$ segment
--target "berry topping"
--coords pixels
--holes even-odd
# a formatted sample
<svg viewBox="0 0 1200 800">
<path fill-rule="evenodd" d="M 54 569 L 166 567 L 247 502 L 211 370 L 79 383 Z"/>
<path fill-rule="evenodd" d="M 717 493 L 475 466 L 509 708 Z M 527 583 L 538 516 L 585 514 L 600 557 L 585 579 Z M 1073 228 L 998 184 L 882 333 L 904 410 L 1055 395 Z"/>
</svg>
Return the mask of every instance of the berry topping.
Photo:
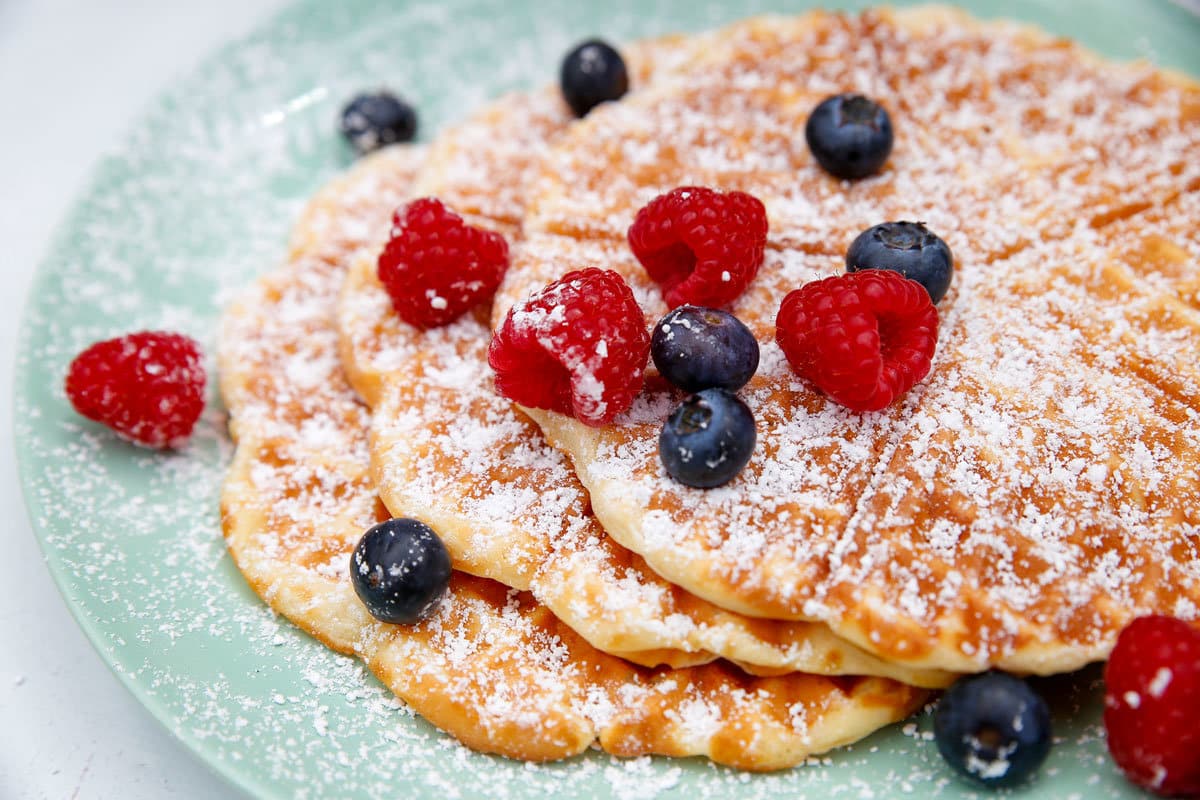
<svg viewBox="0 0 1200 800">
<path fill-rule="evenodd" d="M 843 94 L 828 98 L 817 105 L 808 118 L 805 133 L 808 145 L 814 157 L 824 170 L 839 178 L 856 179 L 876 173 L 887 160 L 893 145 L 893 131 L 889 115 L 884 108 L 869 98 L 856 94 Z"/>
<path fill-rule="evenodd" d="M 603 102 L 619 100 L 627 91 L 629 83 L 626 65 L 618 51 L 602 40 L 592 39 L 580 43 L 564 57 L 560 72 L 560 85 L 564 99 L 576 117 L 583 117 L 593 108 Z"/>
<path fill-rule="evenodd" d="M 746 384 L 756 371 L 759 361 L 759 346 L 750 330 L 732 314 L 721 310 L 692 306 L 682 306 L 665 315 L 655 327 L 651 337 L 651 356 L 660 374 L 674 385 L 688 392 L 695 392 L 710 388 L 721 388 L 736 391 Z"/>
<path fill-rule="evenodd" d="M 1162 796 L 1200 797 L 1200 688 L 1200 631 L 1177 619 L 1164 616 L 1149 616 L 1133 620 L 1120 634 L 1105 669 L 1105 702 L 1104 721 L 1111 755 L 1129 780 Z"/>
<path fill-rule="evenodd" d="M 776 339 L 794 370 L 833 400 L 855 411 L 875 411 L 890 405 L 928 374 L 937 341 L 938 315 L 927 292 L 917 283 L 891 271 L 869 270 L 817 280 L 787 294 L 778 313 Z"/>
<path fill-rule="evenodd" d="M 753 414 L 740 398 L 725 389 L 714 388 L 704 390 L 686 399 L 673 411 L 664 424 L 659 439 L 659 454 L 664 467 L 670 476 L 681 483 L 696 488 L 711 488 L 725 484 L 737 476 L 750 460 L 757 439 Z"/>
<path fill-rule="evenodd" d="M 179 447 L 187 440 L 204 407 L 204 389 L 206 377 L 199 345 L 189 337 L 169 332 L 140 332 L 93 344 L 78 355 L 70 365 L 65 384 L 66 393 L 74 409 L 86 418 L 105 424 L 123 437 L 141 445 L 158 449 Z"/>
<path fill-rule="evenodd" d="M 461 217 L 447 209 L 436 198 L 422 198 L 395 212 L 390 239 L 378 258 L 378 277 L 385 287 L 399 316 L 414 327 L 427 328 L 448 324 L 475 306 L 491 300 L 508 266 L 508 245 L 501 234 L 466 224 Z"/>
<path fill-rule="evenodd" d="M 360 155 L 374 151 L 386 145 L 411 141 L 415 136 L 417 128 L 417 115 L 412 106 L 389 92 L 382 90 L 375 93 L 366 93 L 358 95 L 343 109 L 340 124 L 341 131 Z"/>
<path fill-rule="evenodd" d="M 429 526 L 417 520 L 406 518 L 394 518 L 378 524 L 367 530 L 351 555 L 350 568 L 351 581 L 357 594 L 371 615 L 382 622 L 407 624 L 417 622 L 430 614 L 447 590 L 452 571 L 451 560 L 445 545 Z"/>
<path fill-rule="evenodd" d="M 640 210 L 628 232 L 628 239 L 633 252 L 653 280 L 660 284 L 666 302 L 672 308 L 686 304 L 714 307 L 726 305 L 742 294 L 756 274 L 763 260 L 768 224 L 764 206 L 756 197 L 740 192 L 721 193 L 704 187 L 680 187 L 656 198 Z"/>
<path fill-rule="evenodd" d="M 1023 681 L 1006 673 L 990 672 L 960 679 L 941 698 L 934 715 L 934 730 L 937 746 L 944 759 L 962 775 L 990 787 L 1012 786 L 1025 780 L 1037 770 L 1048 754 L 1052 742 L 1049 712 L 1044 700 Z"/>
<path fill-rule="evenodd" d="M 953 269 L 953 258 L 950 249 L 942 239 L 927 229 L 923 223 L 901 221 L 883 223 L 866 230 L 855 239 L 846 254 L 846 265 L 849 273 L 867 269 L 883 269 L 895 271 L 919 283 L 926 288 L 933 303 L 939 303 L 950 286 Z"/>
<path fill-rule="evenodd" d="M 547 409 L 572 416 L 590 426 L 603 426 L 629 407 L 642 387 L 649 351 L 649 340 L 642 312 L 621 276 L 614 271 L 591 268 L 567 274 L 512 308 L 495 334 L 487 357 L 494 371 L 496 392 L 524 406 Z"/>
</svg>

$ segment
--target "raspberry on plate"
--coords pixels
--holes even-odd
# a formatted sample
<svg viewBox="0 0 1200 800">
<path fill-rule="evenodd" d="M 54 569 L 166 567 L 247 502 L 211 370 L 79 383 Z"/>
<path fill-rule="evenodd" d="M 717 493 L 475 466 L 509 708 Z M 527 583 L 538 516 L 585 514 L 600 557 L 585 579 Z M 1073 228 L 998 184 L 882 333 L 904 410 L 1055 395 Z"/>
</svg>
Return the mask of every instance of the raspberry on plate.
<svg viewBox="0 0 1200 800">
<path fill-rule="evenodd" d="M 740 192 L 723 193 L 704 187 L 679 187 L 654 199 L 639 211 L 628 232 L 631 249 L 653 280 L 660 284 L 665 300 L 671 308 L 686 304 L 713 307 L 725 306 L 742 294 L 756 275 L 763 260 L 768 224 L 764 206 L 756 197 Z"/>
<path fill-rule="evenodd" d="M 630 406 L 642 387 L 651 344 L 642 312 L 621 276 L 614 271 L 591 268 L 569 273 L 513 307 L 497 331 L 489 348 L 488 361 L 495 373 L 496 392 L 522 405 L 565 413 L 591 426 L 604 425 Z"/>
<path fill-rule="evenodd" d="M 1200 682 L 1200 631 L 1180 620 L 1165 616 L 1149 616 L 1136 619 L 1121 632 L 1105 669 L 1105 703 L 1104 720 L 1110 753 L 1126 777 L 1136 784 L 1163 796 L 1200 797 Z"/>
<path fill-rule="evenodd" d="M 479 304 L 490 301 L 508 267 L 508 245 L 501 234 L 469 225 L 435 198 L 421 198 L 394 213 L 391 237 L 378 258 L 378 276 L 388 293 L 399 316 L 413 326 L 424 329 L 448 324 Z"/>
<path fill-rule="evenodd" d="M 204 407 L 204 389 L 206 377 L 199 345 L 187 336 L 166 332 L 140 332 L 92 344 L 71 362 L 65 384 L 66 393 L 74 409 L 83 416 L 106 425 L 123 437 L 150 448 L 163 449 L 179 447 L 188 439 Z"/>
<path fill-rule="evenodd" d="M 786 295 L 777 316 L 776 339 L 793 369 L 833 400 L 855 411 L 874 411 L 887 407 L 928 374 L 936 345 L 939 317 L 924 286 L 893 271 L 867 270 L 814 281 Z"/>
</svg>

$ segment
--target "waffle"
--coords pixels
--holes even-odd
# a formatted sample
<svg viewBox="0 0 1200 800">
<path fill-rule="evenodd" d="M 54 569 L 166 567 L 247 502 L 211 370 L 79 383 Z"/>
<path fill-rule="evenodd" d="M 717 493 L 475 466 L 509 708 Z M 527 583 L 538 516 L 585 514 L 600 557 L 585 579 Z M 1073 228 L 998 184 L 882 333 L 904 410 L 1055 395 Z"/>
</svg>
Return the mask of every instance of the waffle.
<svg viewBox="0 0 1200 800">
<path fill-rule="evenodd" d="M 372 408 L 372 458 L 374 479 L 384 503 L 395 515 L 421 518 L 439 532 L 459 569 L 528 591 L 597 648 L 642 664 L 683 666 L 725 657 L 760 675 L 799 671 L 827 674 L 880 675 L 927 687 L 947 686 L 953 675 L 940 670 L 918 670 L 886 662 L 836 637 L 822 624 L 757 620 L 716 607 L 668 583 L 647 568 L 642 560 L 608 538 L 592 516 L 587 497 L 563 456 L 546 444 L 536 426 L 491 389 L 485 353 L 490 337 L 485 311 L 444 328 L 421 332 L 399 320 L 375 274 L 374 259 L 365 256 L 350 270 L 339 309 L 343 364 L 351 383 Z M 518 238 L 520 188 L 497 194 L 479 187 L 518 187 L 548 143 L 568 127 L 569 115 L 555 89 L 504 97 L 440 136 L 417 180 L 417 193 L 437 196 L 475 222 Z M 680 40 L 656 40 L 653 53 L 686 53 Z M 644 83 L 649 47 L 630 49 Z M 679 67 L 655 56 L 656 69 L 668 75 Z"/>
<path fill-rule="evenodd" d="M 713 603 L 753 617 L 815 621 L 890 662 L 964 672 L 995 666 L 1022 672 L 1062 672 L 1105 657 L 1121 627 L 1135 614 L 1156 611 L 1193 619 L 1200 613 L 1200 441 L 1194 214 L 1200 182 L 1200 88 L 1148 66 L 1106 64 L 1072 44 L 1017 25 L 977 22 L 955 11 L 931 8 L 762 20 L 740 25 L 685 78 L 598 110 L 567 132 L 542 162 L 520 246 L 495 304 L 494 324 L 514 301 L 572 269 L 598 264 L 624 274 L 652 325 L 667 308 L 622 239 L 638 208 L 660 192 L 688 183 L 748 191 L 764 201 L 772 228 L 760 276 L 732 307 L 763 346 L 759 372 L 742 393 L 757 418 L 759 444 L 749 466 L 731 485 L 704 492 L 667 479 L 656 454 L 660 424 L 681 398 L 652 373 L 633 408 L 606 428 L 590 428 L 562 415 L 527 409 L 551 442 L 569 455 L 603 528 L 664 578 Z M 946 239 L 956 254 L 956 281 L 941 306 L 942 330 L 931 376 L 885 412 L 857 415 L 829 402 L 793 374 L 774 341 L 774 316 L 784 294 L 815 278 L 842 272 L 841 254 L 858 231 L 888 219 L 923 219 Z M 888 106 L 898 136 L 882 174 L 853 184 L 834 180 L 814 165 L 800 135 L 808 111 L 827 93 L 860 90 Z"/>
<path fill-rule="evenodd" d="M 755 18 L 724 29 L 690 70 L 627 101 L 598 108 L 549 154 L 532 189 L 525 229 L 574 237 L 623 238 L 633 213 L 666 187 L 690 184 L 751 191 L 767 204 L 771 244 L 814 254 L 842 255 L 867 220 L 919 218 L 944 235 L 960 263 L 986 264 L 1048 238 L 1060 238 L 1081 227 L 1098 227 L 1200 187 L 1200 165 L 1194 157 L 1200 108 L 1191 80 L 1146 66 L 1105 63 L 1071 42 L 1013 22 L 982 22 L 942 5 L 899 10 L 879 9 L 852 16 L 815 12 L 803 16 Z M 881 174 L 856 182 L 843 182 L 825 174 L 810 157 L 802 135 L 808 113 L 825 96 L 853 90 L 878 99 L 890 112 L 897 141 Z"/>
<path fill-rule="evenodd" d="M 377 226 L 408 191 L 422 151 L 397 149 L 374 156 L 319 195 L 302 217 L 287 265 L 262 279 L 229 309 L 224 321 L 219 355 L 222 392 L 229 408 L 237 450 L 223 490 L 222 520 L 229 550 L 248 583 L 274 609 L 335 650 L 361 658 L 371 671 L 419 714 L 473 749 L 534 761 L 571 757 L 594 743 L 616 755 L 704 755 L 719 763 L 760 771 L 794 765 L 808 756 L 856 739 L 913 711 L 925 697 L 921 690 L 881 678 L 828 678 L 803 674 L 754 678 L 723 662 L 683 669 L 639 667 L 595 650 L 527 594 L 481 578 L 455 572 L 448 595 L 430 618 L 414 626 L 387 625 L 372 619 L 356 596 L 349 579 L 349 556 L 364 528 L 387 517 L 367 474 L 367 415 L 340 371 L 334 313 L 339 286 L 354 252 L 383 233 Z"/>
</svg>

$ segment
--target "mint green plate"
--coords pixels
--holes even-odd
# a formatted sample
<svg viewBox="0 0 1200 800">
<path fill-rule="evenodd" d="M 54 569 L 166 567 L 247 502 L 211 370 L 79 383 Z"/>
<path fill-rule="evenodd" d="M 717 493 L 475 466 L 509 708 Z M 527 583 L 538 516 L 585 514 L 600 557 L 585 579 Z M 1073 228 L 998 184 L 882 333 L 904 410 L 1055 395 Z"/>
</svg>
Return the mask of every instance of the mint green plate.
<svg viewBox="0 0 1200 800">
<path fill-rule="evenodd" d="M 67 362 L 91 341 L 149 327 L 189 332 L 212 351 L 217 318 L 230 293 L 279 260 L 290 223 L 307 195 L 351 160 L 333 125 L 342 102 L 362 87 L 397 86 L 418 102 L 426 135 L 504 90 L 549 81 L 567 44 L 589 33 L 624 39 L 706 27 L 764 10 L 799 10 L 804 0 L 754 0 L 725 4 L 685 0 L 580 2 L 463 0 L 430 4 L 307 0 L 291 7 L 250 36 L 227 46 L 153 102 L 115 154 L 103 160 L 60 232 L 32 290 L 22 330 L 16 384 L 16 440 L 26 501 L 50 569 L 85 632 L 127 687 L 179 739 L 233 783 L 260 797 L 629 797 L 696 798 L 976 796 L 940 763 L 926 715 L 789 773 L 761 776 L 737 773 L 697 760 L 616 760 L 598 753 L 553 766 L 531 766 L 468 752 L 408 712 L 353 660 L 335 655 L 268 611 L 247 588 L 225 553 L 217 519 L 219 483 L 230 453 L 222 411 L 210 380 L 210 405 L 191 444 L 179 454 L 158 455 L 139 450 L 73 415 L 60 389 Z M 1017 0 L 964 3 L 981 15 L 1026 18 L 1117 58 L 1145 57 L 1200 75 L 1200 21 L 1164 0 Z M 1045 798 L 1134 796 L 1107 759 L 1100 722 L 1099 670 L 1037 683 L 1053 705 L 1058 742 L 1037 781 L 1015 795 Z"/>
</svg>

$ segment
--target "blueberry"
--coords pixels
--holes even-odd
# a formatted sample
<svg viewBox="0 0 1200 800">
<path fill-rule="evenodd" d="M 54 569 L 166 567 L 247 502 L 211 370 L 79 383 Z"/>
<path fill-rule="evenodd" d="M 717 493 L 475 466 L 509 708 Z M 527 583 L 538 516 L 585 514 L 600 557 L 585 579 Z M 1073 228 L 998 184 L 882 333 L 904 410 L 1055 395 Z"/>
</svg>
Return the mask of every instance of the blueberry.
<svg viewBox="0 0 1200 800">
<path fill-rule="evenodd" d="M 417 128 L 417 114 L 411 105 L 385 90 L 357 95 L 343 110 L 340 125 L 341 131 L 360 155 L 371 152 L 389 144 L 411 141 L 415 136 Z"/>
<path fill-rule="evenodd" d="M 696 392 L 710 388 L 721 388 L 736 391 L 746 384 L 756 371 L 759 361 L 759 346 L 750 330 L 732 314 L 718 309 L 684 305 L 672 310 L 655 325 L 651 340 L 651 356 L 660 374 L 674 385 L 688 392 Z"/>
<path fill-rule="evenodd" d="M 943 757 L 954 769 L 978 783 L 995 787 L 1015 785 L 1025 780 L 1044 762 L 1050 748 L 1051 736 L 1049 711 L 1044 701 L 1022 680 L 1002 672 L 990 672 L 960 679 L 943 696 L 934 714 L 934 730 L 938 748 Z"/>
<path fill-rule="evenodd" d="M 593 108 L 603 102 L 620 99 L 628 91 L 628 76 L 626 66 L 619 52 L 602 40 L 592 39 L 580 43 L 566 55 L 561 65 L 560 82 L 564 99 L 577 117 L 583 117 Z"/>
<path fill-rule="evenodd" d="M 953 259 L 951 251 L 944 241 L 919 222 L 898 221 L 879 224 L 863 232 L 854 241 L 846 253 L 846 265 L 849 273 L 865 269 L 886 269 L 896 271 L 924 286 L 935 304 L 942 299 L 950 286 L 953 270 Z"/>
<path fill-rule="evenodd" d="M 665 423 L 659 438 L 659 455 L 668 474 L 680 483 L 697 488 L 712 488 L 729 482 L 747 465 L 755 447 L 756 433 L 753 415 L 744 402 L 734 394 L 724 389 L 714 388 L 704 390 L 684 400 L 671 414 Z"/>
<path fill-rule="evenodd" d="M 378 524 L 366 531 L 351 556 L 350 575 L 356 592 L 372 616 L 384 622 L 395 623 L 411 623 L 419 621 L 430 613 L 447 590 L 452 570 L 450 557 L 442 541 L 428 525 L 409 518 L 394 518 Z"/>
<path fill-rule="evenodd" d="M 843 94 L 828 98 L 817 105 L 808 118 L 805 133 L 810 150 L 820 165 L 828 172 L 839 178 L 854 179 L 865 177 L 878 171 L 886 161 L 893 145 L 893 131 L 889 115 L 884 108 L 869 98 L 856 94 Z"/>
</svg>

